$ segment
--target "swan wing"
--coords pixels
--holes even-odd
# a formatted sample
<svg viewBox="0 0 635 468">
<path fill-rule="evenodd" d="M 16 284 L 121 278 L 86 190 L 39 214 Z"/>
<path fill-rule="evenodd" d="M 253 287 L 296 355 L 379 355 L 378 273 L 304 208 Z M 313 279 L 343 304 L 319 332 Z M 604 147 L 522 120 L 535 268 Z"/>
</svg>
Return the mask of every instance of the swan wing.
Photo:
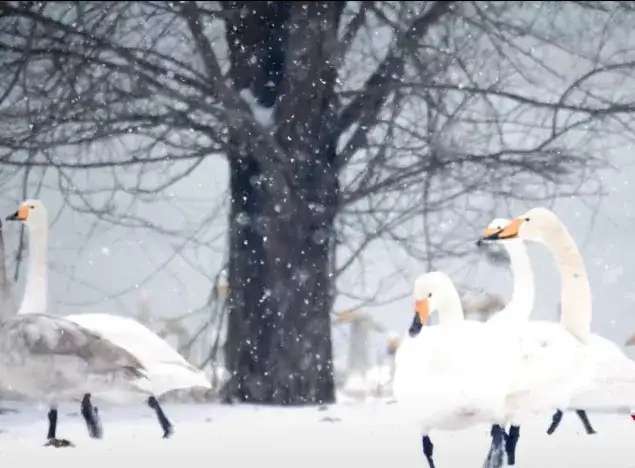
<svg viewBox="0 0 635 468">
<path fill-rule="evenodd" d="M 635 407 L 635 362 L 627 357 L 615 343 L 598 335 L 592 335 L 587 348 L 588 358 L 592 364 L 592 372 L 588 383 L 573 394 L 571 405 L 591 411 L 605 411 L 609 412 L 624 411 L 628 412 Z"/>
<path fill-rule="evenodd" d="M 26 314 L 10 318 L 0 323 L 0 384 L 7 389 L 36 398 L 51 401 L 69 398 L 78 398 L 84 393 L 98 393 L 111 389 L 115 389 L 130 393 L 149 393 L 149 384 L 144 366 L 130 353 L 106 339 L 76 324 L 59 317 L 40 314 Z"/>
<path fill-rule="evenodd" d="M 110 314 L 76 314 L 65 316 L 67 320 L 71 321 L 105 338 L 126 350 L 142 363 L 152 384 L 153 391 L 157 396 L 172 390 L 196 387 L 210 388 L 210 384 L 203 372 L 192 365 L 166 342 L 146 327 L 132 319 Z"/>
<path fill-rule="evenodd" d="M 590 364 L 584 353 L 584 346 L 571 334 L 556 323 L 532 321 L 525 325 L 519 335 L 519 352 L 517 364 L 514 368 L 512 384 L 507 399 L 508 412 L 516 417 L 541 412 L 546 412 L 567 407 L 574 392 L 588 382 L 590 374 Z"/>
<path fill-rule="evenodd" d="M 86 362 L 91 372 L 110 372 L 116 370 L 126 370 L 131 376 L 140 377 L 144 376 L 144 366 L 135 356 L 101 336 L 77 324 L 63 318 L 40 314 L 26 314 L 13 317 L 0 324 L 0 333 L 2 337 L 2 346 L 4 355 L 27 357 L 40 355 L 53 356 L 73 356 L 81 359 Z"/>
</svg>

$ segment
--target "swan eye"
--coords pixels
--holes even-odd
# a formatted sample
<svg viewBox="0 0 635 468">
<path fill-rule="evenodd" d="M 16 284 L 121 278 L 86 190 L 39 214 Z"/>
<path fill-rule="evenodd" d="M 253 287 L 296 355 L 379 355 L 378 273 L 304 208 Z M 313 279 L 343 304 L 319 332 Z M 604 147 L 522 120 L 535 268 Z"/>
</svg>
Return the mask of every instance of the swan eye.
<svg viewBox="0 0 635 468">
<path fill-rule="evenodd" d="M 433 293 L 428 293 L 428 298 L 431 298 L 432 294 Z"/>
<path fill-rule="evenodd" d="M 525 221 L 528 222 L 530 221 L 530 218 L 525 218 Z"/>
<path fill-rule="evenodd" d="M 29 208 L 31 209 L 35 209 L 35 206 L 34 205 L 30 205 Z"/>
</svg>

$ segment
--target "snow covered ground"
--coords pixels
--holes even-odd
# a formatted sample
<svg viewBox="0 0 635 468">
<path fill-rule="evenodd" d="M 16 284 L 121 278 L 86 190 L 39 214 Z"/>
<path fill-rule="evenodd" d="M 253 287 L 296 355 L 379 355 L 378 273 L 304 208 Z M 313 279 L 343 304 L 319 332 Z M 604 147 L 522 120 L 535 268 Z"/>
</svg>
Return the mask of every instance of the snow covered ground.
<svg viewBox="0 0 635 468">
<path fill-rule="evenodd" d="M 46 430 L 46 408 L 11 402 L 0 402 L 0 407 L 15 409 L 17 413 L 0 414 L 0 467 L 115 467 L 119 461 L 121 466 L 172 467 L 181 468 L 208 467 L 310 467 L 331 468 L 343 466 L 386 467 L 428 467 L 420 451 L 418 434 L 400 421 L 394 406 L 379 399 L 364 403 L 342 403 L 324 408 L 287 408 L 201 404 L 164 404 L 164 409 L 175 425 L 176 431 L 172 439 L 162 441 L 160 429 L 151 410 L 144 407 L 101 407 L 105 438 L 99 442 L 88 438 L 76 405 L 61 405 L 57 436 L 69 438 L 76 444 L 76 448 L 56 449 L 43 447 Z M 554 436 L 544 435 L 550 417 L 538 418 L 522 427 L 518 451 L 518 467 L 604 467 L 635 468 L 635 424 L 628 416 L 589 415 L 599 434 L 586 436 L 575 414 L 568 413 Z M 458 432 L 438 432 L 432 434 L 438 467 L 481 467 L 489 444 L 488 427 L 476 427 Z"/>
</svg>

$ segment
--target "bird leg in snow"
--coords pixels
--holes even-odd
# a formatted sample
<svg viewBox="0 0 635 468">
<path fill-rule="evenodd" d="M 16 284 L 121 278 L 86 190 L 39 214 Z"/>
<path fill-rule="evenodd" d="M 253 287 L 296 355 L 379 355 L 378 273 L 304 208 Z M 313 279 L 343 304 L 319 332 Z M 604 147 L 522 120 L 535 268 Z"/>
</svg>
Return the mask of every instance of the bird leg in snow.
<svg viewBox="0 0 635 468">
<path fill-rule="evenodd" d="M 429 468 L 435 468 L 433 457 L 433 450 L 434 446 L 430 438 L 425 434 L 422 438 L 423 453 L 425 455 L 429 465 Z"/>
<path fill-rule="evenodd" d="M 103 431 L 98 412 L 98 408 L 93 406 L 90 400 L 91 396 L 88 392 L 84 396 L 81 403 L 81 413 L 86 423 L 89 435 L 92 438 L 102 439 Z"/>
<path fill-rule="evenodd" d="M 57 418 L 57 409 L 56 409 L 51 408 L 48 414 L 48 417 L 49 425 L 48 430 L 47 439 L 54 439 L 56 434 Z"/>
<path fill-rule="evenodd" d="M 583 410 L 576 410 L 576 413 L 582 422 L 586 431 L 587 434 L 595 434 L 596 432 L 593 427 L 592 427 L 585 411 Z"/>
<path fill-rule="evenodd" d="M 492 426 L 491 430 L 492 442 L 486 459 L 484 464 L 484 468 L 498 468 L 503 466 L 503 462 L 504 450 L 503 451 L 504 440 L 506 435 L 504 429 L 499 425 L 497 424 Z"/>
<path fill-rule="evenodd" d="M 519 437 L 519 426 L 512 425 L 510 428 L 509 433 L 505 435 L 505 450 L 507 455 L 507 459 L 508 465 L 515 465 L 515 455 L 516 447 Z"/>
<path fill-rule="evenodd" d="M 151 408 L 155 410 L 157 417 L 162 428 L 164 432 L 163 437 L 166 438 L 170 437 L 173 432 L 173 427 L 172 425 L 165 415 L 157 399 L 153 396 L 148 398 L 148 404 Z"/>
<path fill-rule="evenodd" d="M 557 410 L 553 415 L 552 418 L 552 422 L 548 429 L 547 430 L 547 434 L 550 435 L 556 430 L 560 423 L 563 416 L 563 412 L 561 410 Z"/>
<path fill-rule="evenodd" d="M 51 408 L 48 414 L 49 427 L 47 437 L 48 440 L 45 446 L 52 446 L 57 448 L 66 447 L 72 447 L 73 445 L 71 442 L 65 439 L 56 439 L 57 413 L 57 408 Z"/>
</svg>

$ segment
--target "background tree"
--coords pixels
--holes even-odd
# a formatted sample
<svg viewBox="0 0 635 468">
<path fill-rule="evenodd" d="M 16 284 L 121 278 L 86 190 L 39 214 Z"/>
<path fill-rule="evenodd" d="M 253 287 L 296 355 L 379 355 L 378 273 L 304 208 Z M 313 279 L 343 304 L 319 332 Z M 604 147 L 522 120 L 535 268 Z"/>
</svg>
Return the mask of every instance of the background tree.
<svg viewBox="0 0 635 468">
<path fill-rule="evenodd" d="M 6 2 L 0 4 L 0 163 L 8 177 L 43 177 L 52 170 L 68 206 L 120 227 L 150 229 L 179 240 L 174 252 L 208 241 L 200 229 L 217 221 L 221 206 L 210 207 L 200 226 L 183 230 L 159 225 L 131 208 L 140 201 L 151 204 L 204 165 L 206 158 L 226 157 L 230 173 L 228 229 L 228 317 L 225 347 L 226 365 L 232 375 L 225 396 L 243 401 L 291 404 L 330 402 L 334 399 L 330 314 L 337 293 L 346 293 L 363 303 L 377 296 L 338 290 L 337 280 L 361 261 L 370 244 L 381 239 L 432 268 L 441 260 L 469 255 L 465 238 L 480 228 L 500 200 L 518 199 L 547 200 L 561 195 L 599 193 L 594 170 L 604 163 L 595 151 L 598 137 L 618 132 L 623 139 L 632 137 L 634 104 L 628 92 L 635 63 L 630 49 L 617 46 L 632 19 L 632 3 L 574 2 L 554 4 L 525 2 L 370 2 L 199 2 L 72 3 Z M 111 176 L 108 187 L 94 186 L 90 173 Z"/>
</svg>

